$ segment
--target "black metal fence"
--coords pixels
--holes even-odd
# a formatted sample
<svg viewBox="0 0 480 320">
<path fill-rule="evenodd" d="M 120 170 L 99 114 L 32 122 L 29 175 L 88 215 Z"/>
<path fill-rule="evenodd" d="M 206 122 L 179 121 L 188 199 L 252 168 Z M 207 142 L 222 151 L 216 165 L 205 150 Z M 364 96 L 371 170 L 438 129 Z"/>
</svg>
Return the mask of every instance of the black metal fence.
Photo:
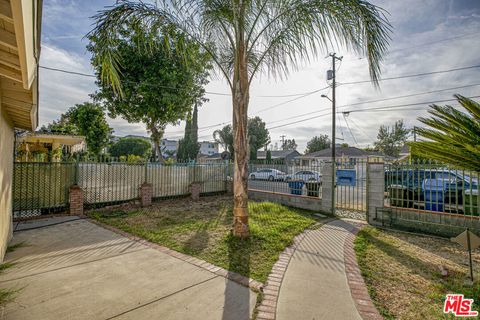
<svg viewBox="0 0 480 320">
<path fill-rule="evenodd" d="M 303 166 L 292 163 L 287 163 L 276 161 L 251 161 L 249 164 L 249 189 L 275 193 L 277 193 L 315 197 L 321 197 L 322 191 L 322 174 L 323 162 L 313 162 Z"/>
<path fill-rule="evenodd" d="M 65 211 L 68 207 L 68 195 L 70 186 L 77 184 L 84 190 L 84 204 L 88 207 L 110 205 L 139 199 L 139 188 L 144 181 L 153 185 L 153 200 L 173 197 L 185 196 L 189 194 L 189 187 L 192 182 L 199 182 L 201 186 L 201 194 L 226 192 L 226 183 L 229 173 L 229 164 L 225 163 L 200 164 L 190 163 L 179 163 L 168 165 L 158 163 L 124 162 L 113 161 L 112 159 L 102 159 L 102 161 L 90 161 L 85 159 L 84 161 L 60 163 L 18 162 L 14 163 L 13 204 L 13 211 L 14 219 L 28 218 L 53 213 Z"/>
<path fill-rule="evenodd" d="M 439 163 L 431 161 L 418 161 L 412 162 L 388 165 L 385 171 L 385 192 L 387 192 L 387 207 L 410 209 L 440 213 L 449 213 L 475 216 L 479 216 L 480 210 L 480 199 L 478 195 L 478 186 L 480 173 L 463 170 Z"/>
</svg>

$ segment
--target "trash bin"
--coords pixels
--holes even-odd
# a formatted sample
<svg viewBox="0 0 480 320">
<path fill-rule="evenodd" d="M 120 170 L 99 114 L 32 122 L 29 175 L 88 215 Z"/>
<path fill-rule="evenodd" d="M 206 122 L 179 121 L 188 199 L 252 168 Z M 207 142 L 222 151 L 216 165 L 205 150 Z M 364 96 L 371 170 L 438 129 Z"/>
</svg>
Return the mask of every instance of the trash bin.
<svg viewBox="0 0 480 320">
<path fill-rule="evenodd" d="M 319 197 L 319 192 L 321 184 L 320 182 L 310 181 L 308 182 L 306 182 L 305 185 L 307 189 L 307 196 L 314 197 Z"/>
<path fill-rule="evenodd" d="M 301 195 L 302 193 L 302 188 L 305 182 L 296 180 L 292 180 L 288 182 L 288 185 L 290 189 L 291 194 L 297 195 Z"/>
<path fill-rule="evenodd" d="M 480 214 L 480 206 L 479 191 L 480 190 L 476 189 L 471 190 L 469 189 L 464 191 L 463 200 L 464 198 L 464 212 L 466 215 L 470 215 L 479 216 Z"/>
<path fill-rule="evenodd" d="M 413 202 L 413 199 L 408 199 L 408 190 L 406 186 L 398 184 L 392 184 L 387 187 L 389 195 L 390 201 L 390 205 L 396 207 L 401 207 L 405 208 L 409 207 L 409 200 Z"/>
<path fill-rule="evenodd" d="M 443 212 L 444 206 L 444 197 L 445 183 L 448 183 L 448 180 L 440 179 L 425 179 L 422 184 L 422 189 L 424 193 L 425 206 L 425 210 L 435 211 L 439 212 Z"/>
</svg>

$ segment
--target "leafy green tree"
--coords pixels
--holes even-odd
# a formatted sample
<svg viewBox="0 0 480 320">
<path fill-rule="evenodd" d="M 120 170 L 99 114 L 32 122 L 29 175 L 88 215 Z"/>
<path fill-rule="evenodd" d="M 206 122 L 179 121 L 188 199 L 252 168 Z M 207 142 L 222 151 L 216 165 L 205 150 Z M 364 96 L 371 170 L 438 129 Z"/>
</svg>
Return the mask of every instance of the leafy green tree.
<svg viewBox="0 0 480 320">
<path fill-rule="evenodd" d="M 295 141 L 295 139 L 286 139 L 282 144 L 282 150 L 295 150 L 297 149 L 297 145 Z"/>
<path fill-rule="evenodd" d="M 256 160 L 257 150 L 262 148 L 266 148 L 270 142 L 270 137 L 268 129 L 266 128 L 266 124 L 259 116 L 252 118 L 248 118 L 248 132 L 250 156 L 250 160 Z M 222 129 L 214 131 L 213 136 L 214 140 L 220 144 L 225 150 L 229 151 L 232 156 L 234 155 L 234 142 L 232 129 L 232 125 L 225 125 Z"/>
<path fill-rule="evenodd" d="M 122 138 L 117 142 L 110 147 L 109 152 L 113 157 L 116 157 L 132 155 L 140 157 L 146 158 L 150 155 L 151 151 L 151 146 L 150 142 L 145 139 L 139 138 Z"/>
<path fill-rule="evenodd" d="M 376 149 L 384 154 L 388 156 L 394 157 L 398 157 L 401 149 L 405 144 L 409 134 L 410 130 L 406 129 L 404 125 L 403 120 L 399 120 L 391 127 L 389 127 L 384 125 L 380 126 L 379 131 L 377 136 L 377 140 L 374 144 Z"/>
<path fill-rule="evenodd" d="M 302 61 L 323 51 L 329 50 L 328 45 L 336 42 L 366 55 L 372 80 L 376 85 L 380 71 L 380 63 L 386 50 L 389 39 L 390 26 L 381 8 L 361 0 L 339 0 L 335 1 L 315 0 L 253 0 L 209 1 L 172 0 L 161 2 L 157 5 L 127 1 L 118 3 L 113 8 L 100 12 L 96 17 L 96 26 L 91 34 L 103 45 L 97 61 L 105 71 L 101 75 L 102 82 L 110 84 L 118 92 L 122 91 L 122 74 L 116 53 L 118 39 L 114 31 L 123 28 L 127 19 L 135 19 L 139 24 L 143 24 L 153 31 L 165 25 L 174 25 L 187 34 L 188 38 L 195 40 L 210 56 L 230 87 L 232 96 L 234 151 L 234 206 L 233 235 L 246 238 L 249 234 L 248 221 L 248 157 L 249 153 L 247 129 L 250 86 L 255 76 L 263 71 L 275 76 L 288 74 L 289 69 L 296 69 Z M 183 41 L 177 41 L 176 48 L 183 48 Z"/>
<path fill-rule="evenodd" d="M 250 159 L 255 160 L 257 157 L 257 151 L 261 148 L 266 149 L 268 145 L 271 141 L 268 129 L 266 128 L 266 124 L 260 117 L 256 116 L 256 117 L 248 119 L 248 134 L 250 150 Z"/>
<path fill-rule="evenodd" d="M 167 124 L 176 124 L 190 112 L 194 104 L 202 104 L 205 100 L 203 86 L 208 83 L 207 78 L 210 67 L 209 56 L 201 51 L 199 45 L 191 40 L 186 38 L 184 34 L 171 27 L 163 27 L 159 30 L 151 31 L 146 25 L 141 26 L 133 18 L 125 20 L 122 26 L 111 33 L 115 44 L 108 48 L 116 58 L 116 70 L 122 74 L 122 89 L 121 94 L 107 82 L 101 81 L 102 77 L 110 71 L 109 67 L 101 63 L 105 48 L 105 42 L 94 34 L 89 35 L 90 44 L 86 47 L 92 54 L 91 62 L 96 71 L 98 85 L 100 89 L 95 95 L 96 99 L 103 101 L 112 117 L 120 116 L 130 122 L 143 122 L 150 133 L 154 145 L 155 155 L 159 161 L 163 161 L 160 145 Z M 183 50 L 180 52 L 174 44 L 181 41 Z M 169 36 L 164 36 L 167 31 Z"/>
<path fill-rule="evenodd" d="M 307 142 L 307 147 L 305 151 L 305 154 L 307 154 L 326 149 L 330 147 L 331 142 L 327 135 L 325 134 L 326 135 L 321 135 L 313 137 L 310 141 Z"/>
<path fill-rule="evenodd" d="M 198 109 L 196 104 L 193 112 L 193 116 L 189 114 L 186 122 L 185 133 L 184 138 L 179 141 L 179 145 L 177 155 L 177 159 L 181 161 L 196 160 L 200 147 L 198 140 Z"/>
<path fill-rule="evenodd" d="M 429 111 L 432 116 L 429 118 L 419 118 L 419 121 L 426 125 L 426 128 L 416 128 L 416 134 L 428 140 L 408 143 L 410 144 L 412 155 L 424 158 L 436 160 L 446 163 L 468 170 L 480 172 L 480 104 L 472 100 L 461 95 L 455 95 L 455 97 L 466 112 L 462 112 L 455 107 L 449 106 L 445 106 L 431 105 Z"/>
<path fill-rule="evenodd" d="M 85 136 L 88 152 L 94 155 L 100 155 L 108 145 L 113 130 L 107 122 L 104 110 L 98 103 L 85 102 L 81 104 L 77 104 L 69 109 L 64 115 L 63 113 L 58 121 L 54 121 L 50 124 L 41 128 L 41 132 L 50 132 Z"/>
</svg>

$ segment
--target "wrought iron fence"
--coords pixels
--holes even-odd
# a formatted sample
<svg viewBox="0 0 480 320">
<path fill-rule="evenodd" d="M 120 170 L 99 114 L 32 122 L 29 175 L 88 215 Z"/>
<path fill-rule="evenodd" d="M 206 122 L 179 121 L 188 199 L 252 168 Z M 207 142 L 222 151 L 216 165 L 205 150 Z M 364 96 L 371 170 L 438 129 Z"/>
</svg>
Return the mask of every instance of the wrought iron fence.
<svg viewBox="0 0 480 320">
<path fill-rule="evenodd" d="M 75 175 L 75 165 L 72 163 L 52 163 L 30 162 L 20 162 L 14 164 L 14 174 L 12 191 L 13 195 L 13 211 L 14 219 L 25 217 L 34 216 L 62 211 L 68 207 L 68 197 L 69 187 L 74 183 Z"/>
<path fill-rule="evenodd" d="M 307 165 L 301 166 L 294 163 L 286 163 L 282 161 L 251 161 L 249 165 L 248 186 L 250 190 L 255 190 L 276 193 L 299 195 L 321 198 L 322 188 L 322 175 L 321 171 L 324 163 L 314 162 Z"/>
<path fill-rule="evenodd" d="M 480 199 L 478 195 L 479 172 L 468 171 L 456 168 L 436 162 L 430 161 L 417 161 L 412 162 L 388 165 L 385 171 L 385 178 L 386 206 L 394 208 L 412 209 L 423 211 L 459 214 L 469 216 L 479 216 L 480 210 Z"/>
<path fill-rule="evenodd" d="M 351 158 L 341 157 L 336 160 L 336 179 L 335 184 L 336 206 L 338 209 L 342 209 L 358 211 L 366 211 L 367 183 L 367 168 L 368 158 Z"/>
<path fill-rule="evenodd" d="M 101 159 L 82 159 L 82 161 L 57 163 L 19 162 L 14 163 L 13 204 L 14 219 L 30 218 L 47 214 L 65 211 L 68 207 L 68 197 L 70 185 L 78 184 L 84 192 L 84 203 L 87 207 L 108 205 L 131 201 L 139 198 L 139 188 L 143 182 L 152 184 L 153 190 L 153 199 L 185 196 L 189 194 L 189 187 L 192 182 L 199 182 L 201 186 L 201 194 L 207 194 L 225 192 L 227 187 L 226 182 L 229 178 L 229 163 L 221 163 L 207 164 L 185 163 L 165 164 L 146 162 L 120 162 L 115 159 L 105 157 Z"/>
</svg>

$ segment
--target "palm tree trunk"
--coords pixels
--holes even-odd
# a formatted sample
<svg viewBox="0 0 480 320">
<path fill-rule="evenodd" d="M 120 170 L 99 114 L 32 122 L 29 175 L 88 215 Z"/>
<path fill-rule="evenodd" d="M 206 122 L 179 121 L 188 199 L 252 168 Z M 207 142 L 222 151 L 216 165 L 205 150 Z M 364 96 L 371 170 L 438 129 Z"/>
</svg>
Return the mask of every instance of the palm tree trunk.
<svg viewBox="0 0 480 320">
<path fill-rule="evenodd" d="M 232 85 L 233 113 L 234 162 L 234 184 L 233 188 L 234 194 L 234 208 L 233 235 L 238 237 L 245 238 L 249 236 L 248 213 L 248 171 L 249 147 L 247 131 L 249 94 L 249 90 L 246 49 L 243 32 L 243 25 L 241 21 L 238 26 L 239 34 L 238 32 L 237 53 Z"/>
</svg>

